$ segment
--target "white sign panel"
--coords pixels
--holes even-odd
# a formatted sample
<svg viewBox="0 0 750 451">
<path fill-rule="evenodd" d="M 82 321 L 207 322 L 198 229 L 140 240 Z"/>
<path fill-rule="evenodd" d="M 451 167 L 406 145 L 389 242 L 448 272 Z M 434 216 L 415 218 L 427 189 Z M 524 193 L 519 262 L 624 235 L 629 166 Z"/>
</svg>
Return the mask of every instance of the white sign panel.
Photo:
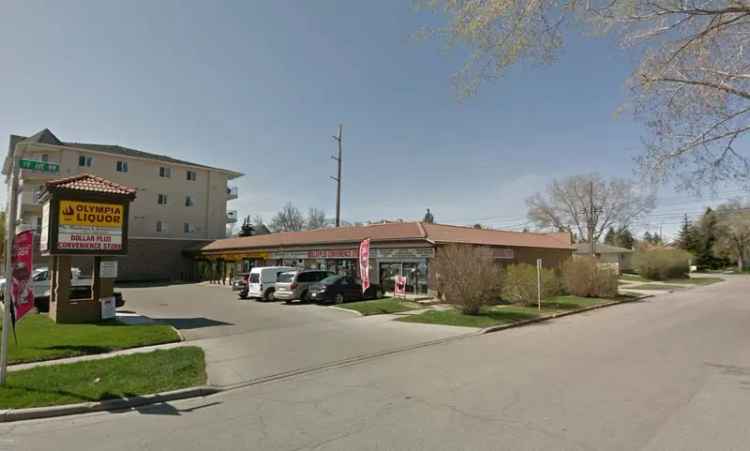
<svg viewBox="0 0 750 451">
<path fill-rule="evenodd" d="M 122 249 L 122 231 L 119 229 L 103 227 L 93 227 L 69 225 L 64 225 L 60 224 L 58 227 L 58 240 L 57 249 L 94 250 L 111 250 L 118 251 Z"/>
<path fill-rule="evenodd" d="M 108 319 L 112 319 L 116 317 L 116 301 L 114 296 L 111 297 L 101 298 L 99 300 L 101 304 L 101 319 L 103 320 Z"/>
<path fill-rule="evenodd" d="M 100 261 L 100 269 L 99 274 L 100 278 L 109 278 L 113 279 L 118 277 L 118 261 Z"/>
<path fill-rule="evenodd" d="M 50 203 L 46 201 L 42 209 L 42 222 L 40 236 L 40 251 L 45 253 L 48 249 L 49 225 L 49 221 Z"/>
</svg>

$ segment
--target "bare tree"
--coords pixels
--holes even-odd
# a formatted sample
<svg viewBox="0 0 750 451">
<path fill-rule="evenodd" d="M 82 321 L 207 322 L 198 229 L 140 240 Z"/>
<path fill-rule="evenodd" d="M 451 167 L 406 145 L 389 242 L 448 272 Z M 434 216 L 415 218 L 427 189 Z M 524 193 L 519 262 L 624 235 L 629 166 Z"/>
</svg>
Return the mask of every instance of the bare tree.
<svg viewBox="0 0 750 451">
<path fill-rule="evenodd" d="M 309 208 L 308 215 L 306 221 L 306 228 L 309 230 L 324 228 L 327 224 L 325 212 L 321 209 L 313 208 Z"/>
<path fill-rule="evenodd" d="M 522 61 L 547 62 L 553 60 L 562 44 L 562 27 L 566 20 L 603 33 L 618 33 L 623 45 L 645 49 L 641 62 L 629 82 L 633 99 L 633 112 L 650 130 L 645 152 L 638 158 L 642 173 L 656 182 L 678 177 L 680 187 L 696 191 L 723 182 L 736 182 L 750 186 L 750 164 L 746 145 L 743 152 L 734 145 L 750 131 L 750 55 L 746 48 L 750 38 L 750 3 L 746 0 L 508 0 L 467 1 L 462 0 L 416 0 L 420 3 L 445 13 L 449 18 L 448 26 L 428 32 L 446 36 L 449 43 L 466 45 L 472 50 L 465 67 L 453 78 L 460 96 L 473 95 L 484 81 L 499 79 L 512 66 Z"/>
<path fill-rule="evenodd" d="M 446 302 L 457 306 L 466 314 L 478 314 L 482 306 L 492 303 L 499 298 L 502 277 L 500 269 L 496 264 L 489 249 L 465 245 L 447 245 L 439 248 L 431 264 L 430 272 L 434 285 L 445 298 Z"/>
<path fill-rule="evenodd" d="M 738 201 L 734 201 L 720 206 L 715 210 L 718 218 L 718 230 L 717 239 L 713 246 L 719 255 L 723 255 L 735 259 L 740 272 L 744 270 L 745 263 L 750 257 L 750 205 L 744 206 Z"/>
<path fill-rule="evenodd" d="M 303 230 L 305 223 L 304 217 L 297 207 L 295 207 L 290 201 L 282 207 L 282 208 L 273 218 L 270 225 L 271 229 L 276 232 L 280 232 L 299 231 Z"/>
<path fill-rule="evenodd" d="M 526 200 L 528 208 L 527 217 L 540 228 L 551 228 L 561 231 L 573 231 L 580 237 L 586 237 L 587 241 L 598 241 L 602 234 L 611 226 L 625 227 L 652 210 L 655 204 L 655 195 L 640 193 L 633 182 L 620 179 L 604 180 L 600 176 L 593 174 L 573 176 L 560 180 L 554 180 L 546 189 L 545 194 L 537 193 Z"/>
</svg>

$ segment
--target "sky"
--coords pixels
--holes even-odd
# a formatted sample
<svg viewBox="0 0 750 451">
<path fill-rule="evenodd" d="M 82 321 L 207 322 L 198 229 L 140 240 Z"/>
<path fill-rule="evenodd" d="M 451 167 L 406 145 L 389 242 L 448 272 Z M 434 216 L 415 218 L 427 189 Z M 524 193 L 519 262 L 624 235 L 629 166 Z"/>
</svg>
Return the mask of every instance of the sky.
<svg viewBox="0 0 750 451">
<path fill-rule="evenodd" d="M 543 66 L 521 65 L 497 82 L 483 86 L 478 96 L 459 102 L 449 80 L 467 58 L 465 48 L 448 49 L 439 39 L 418 40 L 414 36 L 422 27 L 439 24 L 445 19 L 428 11 L 417 11 L 409 0 L 349 1 L 340 0 L 203 2 L 195 1 L 4 1 L 0 21 L 0 143 L 11 134 L 29 135 L 46 127 L 64 141 L 116 144 L 245 173 L 231 183 L 239 187 L 240 198 L 228 204 L 242 216 L 259 214 L 268 221 L 288 200 L 303 211 L 320 207 L 332 218 L 335 214 L 335 160 L 336 143 L 331 137 L 343 123 L 342 218 L 348 221 L 391 219 L 418 220 L 429 207 L 437 222 L 519 228 L 527 225 L 525 199 L 557 177 L 596 172 L 608 177 L 634 177 L 634 159 L 642 150 L 643 126 L 617 111 L 627 100 L 625 82 L 637 58 L 608 38 L 597 38 L 570 32 L 557 62 Z M 684 212 L 693 216 L 718 199 L 700 199 L 662 187 L 658 210 L 635 225 L 638 230 L 673 232 Z"/>
</svg>

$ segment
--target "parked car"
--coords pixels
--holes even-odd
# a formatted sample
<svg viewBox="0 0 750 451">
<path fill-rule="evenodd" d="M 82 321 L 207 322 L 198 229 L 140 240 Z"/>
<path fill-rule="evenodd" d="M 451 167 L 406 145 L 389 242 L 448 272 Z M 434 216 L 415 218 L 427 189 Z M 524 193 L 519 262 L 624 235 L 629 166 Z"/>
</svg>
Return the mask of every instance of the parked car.
<svg viewBox="0 0 750 451">
<path fill-rule="evenodd" d="M 261 299 L 266 301 L 270 301 L 274 300 L 275 284 L 279 275 L 296 269 L 292 267 L 280 266 L 269 266 L 267 267 L 257 267 L 252 269 L 249 274 L 248 281 L 245 288 L 241 290 L 239 295 L 241 299 L 252 298 Z"/>
<path fill-rule="evenodd" d="M 371 285 L 363 294 L 361 283 L 350 276 L 336 275 L 332 275 L 315 284 L 311 285 L 309 289 L 309 295 L 311 300 L 319 302 L 330 302 L 339 304 L 350 301 L 357 301 L 371 299 L 376 299 L 382 297 L 382 288 L 378 285 Z"/>
<path fill-rule="evenodd" d="M 50 287 L 49 270 L 47 267 L 40 267 L 33 270 L 31 276 L 31 287 L 35 298 L 44 297 L 46 292 L 48 292 Z M 89 278 L 82 276 L 82 272 L 79 268 L 71 268 L 71 284 L 73 287 L 86 286 L 90 287 L 93 281 Z M 0 298 L 4 297 L 5 289 L 5 277 L 0 280 Z"/>
<path fill-rule="evenodd" d="M 320 270 L 303 270 L 301 271 L 293 271 L 284 273 L 279 276 L 275 285 L 275 291 L 274 295 L 275 299 L 289 302 L 298 299 L 305 301 L 309 301 L 309 290 L 310 286 L 332 275 L 332 272 Z"/>
<path fill-rule="evenodd" d="M 232 278 L 231 286 L 233 291 L 240 291 L 246 287 L 250 272 L 245 272 L 243 273 L 239 273 Z"/>
</svg>

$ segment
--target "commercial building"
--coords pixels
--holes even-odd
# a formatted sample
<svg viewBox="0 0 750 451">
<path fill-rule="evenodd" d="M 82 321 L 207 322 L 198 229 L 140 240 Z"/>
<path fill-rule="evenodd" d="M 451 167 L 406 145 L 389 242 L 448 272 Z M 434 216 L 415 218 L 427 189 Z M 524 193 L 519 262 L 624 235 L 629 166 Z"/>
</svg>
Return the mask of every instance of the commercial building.
<svg viewBox="0 0 750 451">
<path fill-rule="evenodd" d="M 430 287 L 429 276 L 430 262 L 439 247 L 449 244 L 462 244 L 482 246 L 490 249 L 497 262 L 505 264 L 518 263 L 536 264 L 536 259 L 541 258 L 545 267 L 558 267 L 572 255 L 574 249 L 568 233 L 534 233 L 503 231 L 417 222 L 404 223 L 390 223 L 362 226 L 333 228 L 224 239 L 193 249 L 189 253 L 195 261 L 195 273 L 204 278 L 210 277 L 209 273 L 245 270 L 252 266 L 281 265 L 323 269 L 354 274 L 358 273 L 358 244 L 367 237 L 371 240 L 370 261 L 370 279 L 381 284 L 387 292 L 393 290 L 393 275 L 407 276 L 407 293 L 426 294 Z"/>
<path fill-rule="evenodd" d="M 131 203 L 128 233 L 130 239 L 129 255 L 120 259 L 119 280 L 160 280 L 189 278 L 192 265 L 182 250 L 226 237 L 226 224 L 237 220 L 237 211 L 227 210 L 227 203 L 239 196 L 236 187 L 230 187 L 227 182 L 243 175 L 238 172 L 208 166 L 116 145 L 63 142 L 47 128 L 29 137 L 11 135 L 9 150 L 2 169 L 7 181 L 14 155 L 19 151 L 24 159 L 43 161 L 60 166 L 56 172 L 44 172 L 22 169 L 20 175 L 18 217 L 21 229 L 40 230 L 42 211 L 38 196 L 45 182 L 87 173 L 136 189 L 136 199 Z M 36 262 L 45 262 L 37 257 Z"/>
</svg>

